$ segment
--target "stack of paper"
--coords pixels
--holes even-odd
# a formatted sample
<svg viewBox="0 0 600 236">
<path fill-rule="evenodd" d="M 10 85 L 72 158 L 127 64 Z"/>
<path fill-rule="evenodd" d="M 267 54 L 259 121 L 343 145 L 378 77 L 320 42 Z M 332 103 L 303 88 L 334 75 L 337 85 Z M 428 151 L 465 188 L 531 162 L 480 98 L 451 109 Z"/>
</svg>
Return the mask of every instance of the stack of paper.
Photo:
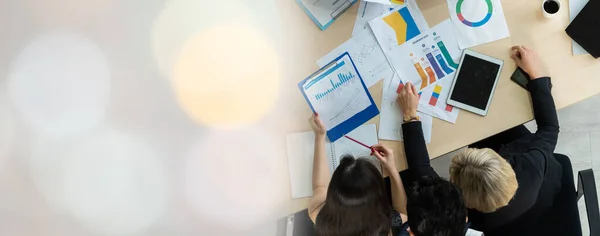
<svg viewBox="0 0 600 236">
<path fill-rule="evenodd" d="M 446 103 L 450 90 L 462 51 L 458 47 L 457 40 L 450 21 L 448 20 L 441 23 L 430 30 L 426 30 L 419 35 L 399 46 L 392 49 L 387 55 L 403 82 L 410 82 L 418 88 L 421 96 L 418 110 L 422 112 L 452 123 L 456 122 L 459 111 Z M 395 78 L 390 84 L 388 91 L 394 91 L 399 85 L 402 82 Z"/>
</svg>

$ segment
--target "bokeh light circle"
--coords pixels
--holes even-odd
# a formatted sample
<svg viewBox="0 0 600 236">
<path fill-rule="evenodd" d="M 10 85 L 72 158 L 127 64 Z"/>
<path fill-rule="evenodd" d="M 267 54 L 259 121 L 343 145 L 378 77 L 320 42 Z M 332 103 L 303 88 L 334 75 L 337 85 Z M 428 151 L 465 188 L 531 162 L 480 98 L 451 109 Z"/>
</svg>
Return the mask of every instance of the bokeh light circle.
<svg viewBox="0 0 600 236">
<path fill-rule="evenodd" d="M 257 30 L 250 25 L 239 22 L 232 22 L 214 26 L 191 38 L 184 46 L 175 67 L 172 82 L 179 104 L 186 113 L 197 122 L 217 128 L 235 128 L 256 122 L 269 112 L 275 103 L 279 92 L 280 78 L 280 66 L 277 52 L 265 37 Z"/>
<path fill-rule="evenodd" d="M 152 45 L 154 58 L 159 68 L 164 75 L 168 77 L 172 76 L 173 67 L 181 50 L 184 45 L 190 38 L 209 27 L 222 22 L 235 20 L 240 21 L 248 21 L 251 17 L 243 1 L 233 0 L 224 1 L 204 0 L 170 0 L 165 3 L 165 8 L 160 14 L 153 25 L 152 40 Z"/>
<path fill-rule="evenodd" d="M 108 16 L 108 14 L 116 8 L 115 0 L 23 0 L 28 8 L 33 19 L 37 20 L 38 23 L 49 27 L 61 27 L 77 25 L 85 25 L 94 21 L 99 21 Z"/>
<path fill-rule="evenodd" d="M 9 157 L 10 151 L 12 147 L 15 134 L 15 121 L 9 105 L 8 101 L 3 93 L 0 97 L 0 165 L 2 165 L 4 161 Z M 5 92 L 1 90 L 0 91 Z"/>
<path fill-rule="evenodd" d="M 234 227 L 238 230 L 254 226 L 272 218 L 275 213 L 281 205 L 283 200 L 289 198 L 288 188 L 281 187 L 288 185 L 288 181 L 285 158 L 283 158 L 274 151 L 273 147 L 279 140 L 263 131 L 254 130 L 216 131 L 198 140 L 191 145 L 185 157 L 184 168 L 184 179 L 186 198 L 198 215 L 203 217 L 202 221 L 219 226 Z"/>
<path fill-rule="evenodd" d="M 95 44 L 82 36 L 66 33 L 51 33 L 36 38 L 22 50 L 12 65 L 8 83 L 8 94 L 18 113 L 36 132 L 53 137 L 67 137 L 80 134 L 94 127 L 104 120 L 110 96 L 110 72 L 107 60 L 101 49 Z"/>
<path fill-rule="evenodd" d="M 94 135 L 68 145 L 36 145 L 36 149 L 30 160 L 31 173 L 34 181 L 44 196 L 57 208 L 70 214 L 96 232 L 108 235 L 129 235 L 147 229 L 163 216 L 168 206 L 168 186 L 166 172 L 161 158 L 156 149 L 139 138 L 120 131 L 108 129 L 104 131 L 100 131 Z"/>
</svg>

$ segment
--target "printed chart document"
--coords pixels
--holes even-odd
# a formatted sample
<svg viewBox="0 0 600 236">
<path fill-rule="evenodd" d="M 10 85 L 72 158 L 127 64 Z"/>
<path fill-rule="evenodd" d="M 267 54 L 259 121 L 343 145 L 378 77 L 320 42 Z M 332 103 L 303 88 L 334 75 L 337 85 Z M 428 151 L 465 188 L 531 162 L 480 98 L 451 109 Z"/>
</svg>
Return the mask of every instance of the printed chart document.
<svg viewBox="0 0 600 236">
<path fill-rule="evenodd" d="M 393 4 L 389 5 L 381 4 L 377 4 L 370 2 L 365 1 L 361 1 L 358 10 L 352 35 L 354 36 L 369 28 L 368 27 L 368 22 L 373 19 L 382 15 L 390 11 L 399 6 L 399 4 Z"/>
<path fill-rule="evenodd" d="M 356 35 L 317 61 L 318 66 L 321 67 L 325 66 L 330 62 L 344 53 L 347 52 L 349 53 L 366 86 L 370 87 L 375 84 L 380 80 L 386 78 L 391 78 L 394 74 L 393 70 L 371 31 L 369 30 L 363 30 L 360 34 Z"/>
<path fill-rule="evenodd" d="M 446 100 L 449 94 L 446 88 L 450 88 L 452 80 L 448 80 L 451 82 L 446 81 L 442 81 L 433 86 L 428 87 L 420 92 L 420 98 L 418 108 L 417 110 L 423 113 L 454 124 L 458 117 L 459 111 L 460 110 L 446 104 Z M 388 92 L 384 94 L 389 98 L 395 97 L 401 91 L 404 86 L 404 83 L 396 77 L 394 77 L 388 89 Z M 433 101 L 435 105 L 431 105 Z M 382 114 L 384 112 L 382 107 Z"/>
<path fill-rule="evenodd" d="M 340 15 L 346 10 L 352 6 L 352 4 L 356 2 L 356 0 L 296 0 L 297 2 L 317 25 L 321 30 L 325 29 Z"/>
<path fill-rule="evenodd" d="M 379 114 L 379 111 L 366 87 L 349 54 L 345 53 L 298 84 L 299 88 L 313 111 L 318 113 L 327 130 L 327 135 L 330 141 L 334 142 L 340 138 Z"/>
<path fill-rule="evenodd" d="M 395 99 L 396 99 L 396 92 L 392 93 L 387 93 L 390 95 L 386 98 L 382 99 L 381 111 L 379 127 L 379 138 L 385 140 L 403 141 L 402 125 L 403 121 L 403 115 L 399 109 Z M 419 112 L 416 113 L 421 119 L 423 132 L 426 143 L 431 143 L 432 126 L 433 120 L 432 116 Z"/>
<path fill-rule="evenodd" d="M 590 0 L 569 0 L 570 20 L 571 23 L 575 18 L 581 11 L 589 1 Z M 572 41 L 572 45 L 573 55 L 576 55 L 589 54 L 586 50 L 581 47 L 578 43 L 573 40 Z"/>
<path fill-rule="evenodd" d="M 314 132 L 307 132 L 290 134 L 286 136 L 286 143 L 290 178 L 291 184 L 292 198 L 302 198 L 312 196 L 312 173 L 314 157 L 314 141 L 315 137 Z M 371 151 L 368 149 L 350 140 L 344 138 L 332 143 L 327 141 L 326 148 L 326 152 L 331 175 L 339 164 L 342 157 L 346 155 L 351 155 L 356 158 L 369 156 Z M 375 124 L 367 124 L 359 127 L 347 135 L 365 144 L 371 146 L 378 143 L 378 138 Z M 380 165 L 376 159 L 370 158 L 373 164 L 380 168 Z"/>
<path fill-rule="evenodd" d="M 483 44 L 497 40 L 509 37 L 510 35 L 500 0 L 482 0 L 478 1 L 452 0 L 447 0 L 450 16 L 454 26 L 458 39 L 460 49 L 463 49 Z"/>
<path fill-rule="evenodd" d="M 447 99 L 462 52 L 458 47 L 457 39 L 450 20 L 446 20 L 433 28 L 424 32 L 408 41 L 402 45 L 394 48 L 388 56 L 390 62 L 397 73 L 404 83 L 410 82 L 416 86 L 421 95 L 420 100 L 419 111 L 433 116 L 451 123 L 455 123 L 458 116 L 459 111 L 453 107 L 446 104 Z M 403 85 L 397 77 L 390 85 L 388 89 L 388 94 L 397 89 L 399 85 Z"/>
<path fill-rule="evenodd" d="M 389 62 L 392 64 L 391 57 L 396 49 L 407 41 L 417 36 L 429 28 L 426 21 L 415 2 L 413 0 L 409 0 L 404 4 L 381 16 L 377 17 L 369 22 L 370 27 Z M 394 68 L 395 71 L 398 68 Z"/>
<path fill-rule="evenodd" d="M 362 0 L 365 2 L 377 3 L 379 4 L 390 5 L 391 3 L 391 1 L 389 0 Z"/>
</svg>

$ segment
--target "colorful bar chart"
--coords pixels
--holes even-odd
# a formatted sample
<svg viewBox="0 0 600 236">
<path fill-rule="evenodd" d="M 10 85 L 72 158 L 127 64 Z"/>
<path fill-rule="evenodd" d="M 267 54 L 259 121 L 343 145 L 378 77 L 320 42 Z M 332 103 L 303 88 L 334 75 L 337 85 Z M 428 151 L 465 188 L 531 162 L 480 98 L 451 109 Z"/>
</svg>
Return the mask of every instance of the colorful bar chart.
<svg viewBox="0 0 600 236">
<path fill-rule="evenodd" d="M 442 79 L 445 75 L 440 68 L 438 64 L 435 60 L 432 54 L 433 53 L 427 53 L 426 56 L 428 60 L 433 68 L 438 78 L 438 79 Z"/>
<path fill-rule="evenodd" d="M 433 92 L 429 102 L 429 105 L 434 106 L 436 106 L 441 92 L 442 91 L 442 87 L 438 85 L 436 85 Z"/>
<path fill-rule="evenodd" d="M 333 87 L 324 92 L 322 93 L 317 93 L 315 96 L 316 100 L 319 100 L 323 98 L 329 94 L 334 91 L 341 86 L 355 77 L 351 72 L 346 73 L 348 74 L 339 73 L 337 76 L 339 80 L 338 82 L 334 82 L 334 81 L 330 79 L 330 82 L 332 86 Z"/>
<path fill-rule="evenodd" d="M 438 41 L 437 44 L 443 55 L 446 60 L 452 68 L 457 69 L 458 69 L 458 64 L 454 62 L 454 61 L 451 56 L 443 41 Z"/>
<path fill-rule="evenodd" d="M 440 54 L 436 54 L 435 56 L 440 65 L 442 69 L 446 74 L 450 74 L 450 73 L 454 72 L 448 65 L 444 60 L 443 56 Z"/>
</svg>

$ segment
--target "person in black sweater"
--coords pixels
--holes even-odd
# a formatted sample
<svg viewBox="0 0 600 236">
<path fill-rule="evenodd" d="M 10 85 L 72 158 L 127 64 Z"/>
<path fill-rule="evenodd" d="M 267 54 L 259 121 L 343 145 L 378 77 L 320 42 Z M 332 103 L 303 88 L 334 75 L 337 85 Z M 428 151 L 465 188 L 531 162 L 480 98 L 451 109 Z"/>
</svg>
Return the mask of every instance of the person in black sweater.
<svg viewBox="0 0 600 236">
<path fill-rule="evenodd" d="M 472 228 L 488 233 L 517 221 L 521 225 L 527 225 L 527 221 L 536 219 L 552 206 L 554 198 L 561 188 L 562 168 L 556 160 L 553 153 L 558 140 L 559 126 L 555 105 L 551 92 L 552 83 L 534 51 L 522 46 L 514 46 L 512 50 L 512 57 L 520 68 L 530 75 L 530 80 L 527 87 L 531 95 L 535 119 L 539 129 L 533 134 L 522 125 L 516 127 L 471 145 L 469 149 L 453 158 L 450 167 L 450 180 L 461 189 L 469 212 L 469 218 Z"/>
<path fill-rule="evenodd" d="M 396 100 L 399 108 L 404 117 L 402 126 L 405 150 L 408 164 L 408 169 L 399 173 L 406 190 L 406 197 L 407 221 L 401 226 L 406 227 L 407 231 L 404 235 L 421 236 L 425 235 L 438 236 L 464 236 L 468 230 L 467 217 L 467 210 L 460 191 L 455 185 L 444 179 L 440 178 L 430 165 L 430 161 L 426 146 L 421 123 L 417 114 L 417 108 L 419 101 L 418 93 L 412 84 L 407 83 L 399 94 Z M 388 196 L 393 196 L 390 187 L 390 179 L 385 179 L 388 184 Z"/>
</svg>

